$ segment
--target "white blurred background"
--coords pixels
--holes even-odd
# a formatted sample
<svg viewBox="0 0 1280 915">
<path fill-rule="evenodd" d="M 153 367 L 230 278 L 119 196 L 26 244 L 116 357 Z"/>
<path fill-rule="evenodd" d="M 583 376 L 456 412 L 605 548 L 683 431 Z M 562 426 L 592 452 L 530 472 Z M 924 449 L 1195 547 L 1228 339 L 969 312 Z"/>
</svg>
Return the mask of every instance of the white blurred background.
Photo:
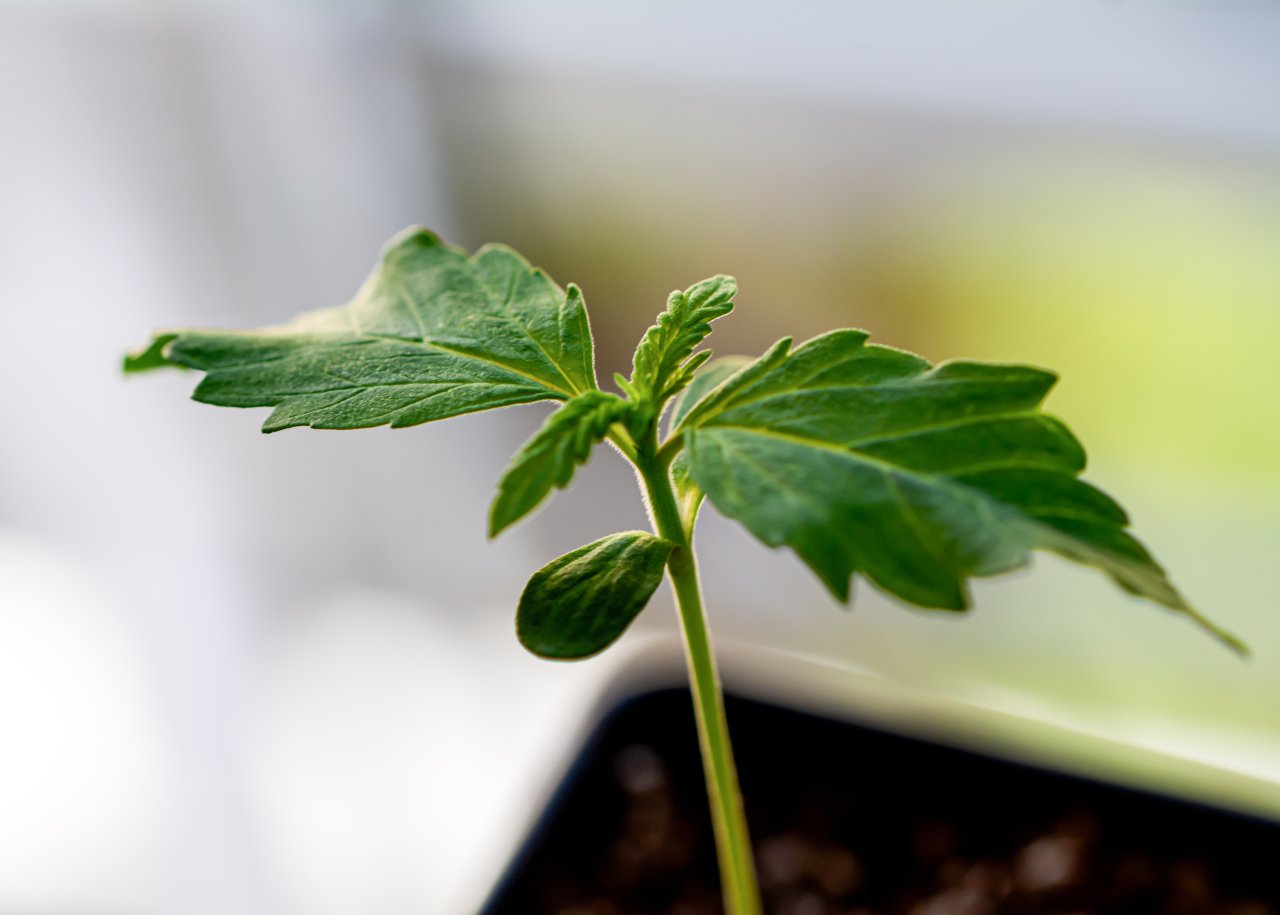
<svg viewBox="0 0 1280 915">
<path fill-rule="evenodd" d="M 119 357 L 156 327 L 264 325 L 350 297 L 393 232 L 419 222 L 468 247 L 503 240 L 587 293 L 606 379 L 672 290 L 719 271 L 740 277 L 740 306 L 711 339 L 718 352 L 758 352 L 778 337 L 852 324 L 936 360 L 960 355 L 1046 364 L 1065 378 L 1050 404 L 1091 447 L 1091 479 L 1123 498 L 1141 535 L 1205 612 L 1250 641 L 1256 657 L 1244 664 L 1169 615 L 1113 592 L 1099 576 L 1043 557 L 1031 572 L 977 586 L 978 609 L 966 620 L 902 610 L 862 587 L 851 615 L 836 608 L 791 555 L 769 552 L 708 511 L 700 532 L 713 621 L 720 639 L 774 646 L 901 683 L 1280 782 L 1280 256 L 1280 8 L 1217 3 L 605 4 L 546 2 L 255 4 L 104 0 L 0 7 L 0 891 L 2 913 L 380 913 L 465 911 L 510 847 L 608 675 L 608 658 L 570 667 L 534 662 L 515 646 L 510 615 L 526 575 L 562 551 L 645 520 L 626 468 L 603 452 L 547 510 L 495 544 L 485 542 L 483 517 L 497 474 L 546 409 L 504 411 L 411 430 L 258 435 L 262 415 L 190 404 L 191 376 L 120 377 Z M 637 624 L 643 631 L 673 629 L 665 596 Z"/>
</svg>

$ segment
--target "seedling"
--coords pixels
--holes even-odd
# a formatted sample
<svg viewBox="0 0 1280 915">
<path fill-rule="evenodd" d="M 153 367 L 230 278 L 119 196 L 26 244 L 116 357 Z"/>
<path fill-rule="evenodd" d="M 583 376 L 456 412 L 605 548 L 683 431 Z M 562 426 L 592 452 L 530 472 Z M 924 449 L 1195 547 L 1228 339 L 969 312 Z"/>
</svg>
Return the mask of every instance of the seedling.
<svg viewBox="0 0 1280 915">
<path fill-rule="evenodd" d="M 345 306 L 305 314 L 288 324 L 252 332 L 181 331 L 156 334 L 148 347 L 126 358 L 127 372 L 175 365 L 204 372 L 194 399 L 219 406 L 274 408 L 262 429 L 404 427 L 483 410 L 548 400 L 562 403 L 506 467 L 489 513 L 488 534 L 495 537 L 567 485 L 597 444 L 608 441 L 637 470 L 653 530 L 616 533 L 557 558 L 533 574 L 518 602 L 517 634 L 529 651 L 546 658 L 577 659 L 599 653 L 620 637 L 667 575 L 676 593 L 728 912 L 753 915 L 762 911 L 693 549 L 694 528 L 704 498 L 771 547 L 791 547 L 841 602 L 848 602 L 855 572 L 904 602 L 956 612 L 969 607 L 967 581 L 1024 566 L 1036 548 L 1102 569 L 1120 588 L 1176 611 L 1237 651 L 1242 644 L 1195 611 L 1127 528 L 1127 515 L 1112 499 L 1080 479 L 1085 453 L 1066 425 L 1040 410 L 1056 376 L 1037 368 L 963 361 L 931 365 L 918 355 L 871 343 L 860 330 L 834 330 L 798 346 L 783 338 L 758 359 L 720 359 L 697 349 L 717 319 L 732 311 L 736 281 L 720 275 L 675 293 L 636 349 L 631 377 L 614 376 L 620 394 L 599 389 L 586 307 L 578 286 L 563 289 L 509 248 L 490 244 L 472 256 L 418 228 L 394 238 L 357 296 Z"/>
</svg>

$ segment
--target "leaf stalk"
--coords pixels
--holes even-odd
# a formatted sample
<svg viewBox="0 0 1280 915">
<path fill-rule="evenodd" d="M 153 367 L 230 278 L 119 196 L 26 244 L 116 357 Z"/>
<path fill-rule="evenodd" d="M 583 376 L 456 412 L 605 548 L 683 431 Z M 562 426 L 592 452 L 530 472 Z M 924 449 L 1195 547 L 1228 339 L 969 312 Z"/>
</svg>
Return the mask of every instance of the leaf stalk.
<svg viewBox="0 0 1280 915">
<path fill-rule="evenodd" d="M 745 814 L 725 715 L 723 697 L 702 598 L 691 534 L 686 531 L 669 473 L 669 461 L 660 461 L 655 450 L 643 449 L 637 465 L 645 487 L 654 533 L 677 545 L 668 558 L 667 571 L 677 601 L 720 868 L 723 896 L 728 915 L 762 915 L 762 908 Z"/>
</svg>

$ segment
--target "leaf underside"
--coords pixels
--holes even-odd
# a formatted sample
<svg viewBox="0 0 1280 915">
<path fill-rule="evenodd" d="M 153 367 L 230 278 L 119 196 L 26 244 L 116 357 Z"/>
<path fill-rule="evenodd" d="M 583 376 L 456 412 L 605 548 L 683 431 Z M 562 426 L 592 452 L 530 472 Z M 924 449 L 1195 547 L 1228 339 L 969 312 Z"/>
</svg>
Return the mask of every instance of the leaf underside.
<svg viewBox="0 0 1280 915">
<path fill-rule="evenodd" d="M 298 426 L 343 430 L 384 425 L 403 427 L 486 409 L 542 400 L 565 400 L 596 387 L 592 340 L 581 292 L 571 285 L 567 292 L 508 248 L 491 244 L 470 257 L 424 229 L 405 231 L 388 245 L 378 266 L 349 305 L 304 314 L 288 324 L 252 332 L 177 331 L 158 334 L 147 348 L 125 360 L 129 372 L 176 364 L 207 373 L 193 394 L 198 401 L 225 406 L 275 408 L 262 428 L 268 432 Z"/>
<path fill-rule="evenodd" d="M 557 558 L 534 574 L 523 591 L 517 613 L 517 634 L 522 644 L 534 654 L 547 658 L 568 660 L 584 658 L 604 650 L 618 638 L 642 610 L 662 580 L 667 559 L 674 545 L 642 531 L 613 534 Z"/>
<path fill-rule="evenodd" d="M 686 442 L 690 476 L 722 513 L 741 522 L 768 546 L 790 546 L 841 601 L 848 601 L 852 574 L 861 573 L 890 594 L 924 607 L 960 610 L 968 607 L 967 579 L 1004 573 L 1027 563 L 1030 549 L 1046 549 L 1104 570 L 1120 587 L 1188 615 L 1237 649 L 1240 644 L 1191 609 L 1144 547 L 1126 531 L 1127 515 L 1111 498 L 1077 478 L 1085 465 L 1085 453 L 1068 428 L 1039 409 L 1056 378 L 1050 373 L 1022 366 L 953 361 L 935 366 L 910 353 L 866 343 L 867 333 L 841 329 L 818 337 L 795 349 L 786 339 L 702 398 L 684 415 L 680 428 Z"/>
<path fill-rule="evenodd" d="M 686 416 L 699 402 L 716 388 L 739 371 L 754 362 L 754 358 L 738 355 L 732 355 L 717 358 L 709 362 L 698 371 L 688 386 L 675 401 L 669 426 L 673 430 L 681 424 Z"/>
<path fill-rule="evenodd" d="M 600 391 L 588 391 L 569 401 L 552 413 L 543 426 L 517 453 L 499 481 L 497 495 L 490 509 L 489 535 L 493 537 L 537 507 L 554 488 L 565 488 L 571 481 L 577 467 L 587 462 L 592 448 L 605 437 L 612 424 L 625 420 L 632 406 L 614 394 Z"/>
<path fill-rule="evenodd" d="M 753 362 L 750 357 L 736 356 L 721 357 L 711 361 L 696 374 L 689 385 L 676 399 L 670 422 L 670 430 L 677 428 L 687 413 L 704 397 L 739 370 Z M 687 517 L 695 517 L 704 495 L 690 477 L 688 451 L 682 449 L 671 465 L 671 478 L 676 491 L 678 501 Z"/>
</svg>

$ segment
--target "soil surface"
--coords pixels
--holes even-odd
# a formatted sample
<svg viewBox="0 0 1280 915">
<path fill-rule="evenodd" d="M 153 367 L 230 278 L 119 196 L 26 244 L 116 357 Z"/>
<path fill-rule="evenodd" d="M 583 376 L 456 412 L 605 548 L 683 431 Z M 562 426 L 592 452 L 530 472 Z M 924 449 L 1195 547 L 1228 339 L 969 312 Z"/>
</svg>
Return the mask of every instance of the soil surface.
<svg viewBox="0 0 1280 915">
<path fill-rule="evenodd" d="M 767 911 L 777 915 L 1280 915 L 1280 826 L 738 699 L 729 698 L 728 710 Z M 672 689 L 629 701 L 602 723 L 487 910 L 490 915 L 714 915 L 721 912 L 712 838 L 688 693 Z"/>
</svg>

